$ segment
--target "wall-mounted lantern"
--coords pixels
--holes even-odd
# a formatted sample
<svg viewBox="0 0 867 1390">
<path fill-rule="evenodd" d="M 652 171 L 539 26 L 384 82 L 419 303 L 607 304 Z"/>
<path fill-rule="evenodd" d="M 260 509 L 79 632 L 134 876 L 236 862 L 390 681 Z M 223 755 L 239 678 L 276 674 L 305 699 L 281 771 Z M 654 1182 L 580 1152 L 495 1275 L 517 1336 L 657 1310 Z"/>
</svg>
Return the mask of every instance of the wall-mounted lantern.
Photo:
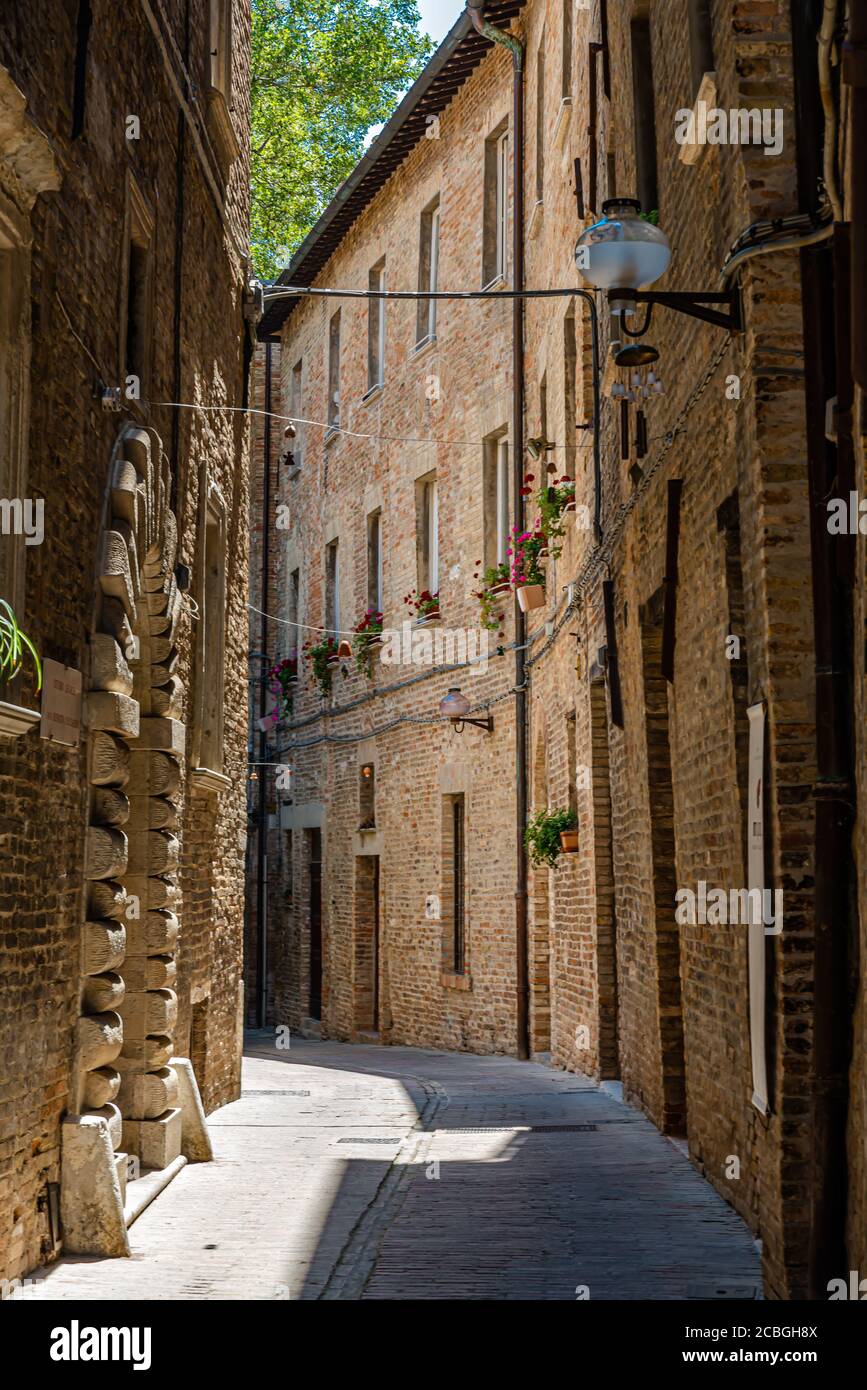
<svg viewBox="0 0 867 1390">
<path fill-rule="evenodd" d="M 483 729 L 489 733 L 493 733 L 493 718 L 489 713 L 484 720 L 468 717 L 471 706 L 470 700 L 461 692 L 460 688 L 452 688 L 440 703 L 440 713 L 442 717 L 452 722 L 455 732 L 461 733 L 465 724 L 469 724 Z"/>
</svg>

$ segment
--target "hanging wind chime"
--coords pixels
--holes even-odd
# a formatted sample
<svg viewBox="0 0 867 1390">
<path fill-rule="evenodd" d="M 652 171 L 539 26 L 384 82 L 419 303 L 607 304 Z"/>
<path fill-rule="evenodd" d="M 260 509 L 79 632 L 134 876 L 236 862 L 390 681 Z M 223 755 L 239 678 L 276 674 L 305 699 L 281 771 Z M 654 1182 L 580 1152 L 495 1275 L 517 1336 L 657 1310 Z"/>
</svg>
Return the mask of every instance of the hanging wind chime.
<svg viewBox="0 0 867 1390">
<path fill-rule="evenodd" d="M 611 398 L 620 405 L 621 457 L 624 461 L 630 459 L 633 434 L 630 408 L 635 406 L 635 420 L 634 437 L 636 459 L 645 458 L 648 446 L 647 419 L 644 405 L 652 396 L 664 394 L 663 383 L 653 366 L 659 359 L 659 351 L 648 343 L 633 343 L 620 348 L 615 357 L 618 377 L 611 389 Z"/>
</svg>

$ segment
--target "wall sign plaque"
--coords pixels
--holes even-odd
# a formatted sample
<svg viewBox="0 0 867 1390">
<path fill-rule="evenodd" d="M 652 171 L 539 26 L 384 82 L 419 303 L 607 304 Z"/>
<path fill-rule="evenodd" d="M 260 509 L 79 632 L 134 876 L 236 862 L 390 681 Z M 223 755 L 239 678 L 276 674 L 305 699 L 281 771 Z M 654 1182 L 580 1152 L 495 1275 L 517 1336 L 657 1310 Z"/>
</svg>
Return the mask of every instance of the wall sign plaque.
<svg viewBox="0 0 867 1390">
<path fill-rule="evenodd" d="M 69 746 L 75 746 L 80 742 L 81 724 L 82 676 L 80 671 L 47 658 L 43 663 L 43 683 L 40 734 L 41 738 Z"/>
</svg>

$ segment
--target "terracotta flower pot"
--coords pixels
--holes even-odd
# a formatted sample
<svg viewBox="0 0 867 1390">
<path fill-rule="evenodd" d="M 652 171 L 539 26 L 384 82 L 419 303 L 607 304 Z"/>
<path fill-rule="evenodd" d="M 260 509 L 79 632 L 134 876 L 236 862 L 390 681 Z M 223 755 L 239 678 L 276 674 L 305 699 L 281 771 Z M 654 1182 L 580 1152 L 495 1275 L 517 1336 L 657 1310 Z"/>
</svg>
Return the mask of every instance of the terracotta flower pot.
<svg viewBox="0 0 867 1390">
<path fill-rule="evenodd" d="M 545 603 L 545 591 L 544 586 L 537 584 L 531 584 L 518 587 L 517 592 L 518 600 L 521 611 L 526 612 L 544 607 Z"/>
<path fill-rule="evenodd" d="M 577 828 L 560 831 L 560 837 L 561 851 L 564 853 L 573 853 L 578 852 L 580 847 L 579 838 L 579 832 Z"/>
</svg>

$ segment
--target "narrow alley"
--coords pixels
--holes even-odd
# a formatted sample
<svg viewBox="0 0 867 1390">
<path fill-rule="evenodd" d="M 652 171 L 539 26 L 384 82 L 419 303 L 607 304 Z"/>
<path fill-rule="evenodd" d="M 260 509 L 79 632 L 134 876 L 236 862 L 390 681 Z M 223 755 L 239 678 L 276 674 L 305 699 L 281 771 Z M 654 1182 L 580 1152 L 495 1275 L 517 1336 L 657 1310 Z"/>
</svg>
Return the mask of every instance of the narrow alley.
<svg viewBox="0 0 867 1390">
<path fill-rule="evenodd" d="M 759 1256 L 745 1226 L 674 1145 L 639 1113 L 579 1077 L 511 1059 L 293 1039 L 290 1050 L 275 1051 L 273 1032 L 250 1035 L 244 1061 L 242 1097 L 209 1117 L 215 1164 L 188 1166 L 130 1228 L 131 1260 L 65 1259 L 35 1276 L 29 1296 L 71 1300 L 230 1299 L 367 1299 L 592 1300 L 760 1298 Z"/>
</svg>

